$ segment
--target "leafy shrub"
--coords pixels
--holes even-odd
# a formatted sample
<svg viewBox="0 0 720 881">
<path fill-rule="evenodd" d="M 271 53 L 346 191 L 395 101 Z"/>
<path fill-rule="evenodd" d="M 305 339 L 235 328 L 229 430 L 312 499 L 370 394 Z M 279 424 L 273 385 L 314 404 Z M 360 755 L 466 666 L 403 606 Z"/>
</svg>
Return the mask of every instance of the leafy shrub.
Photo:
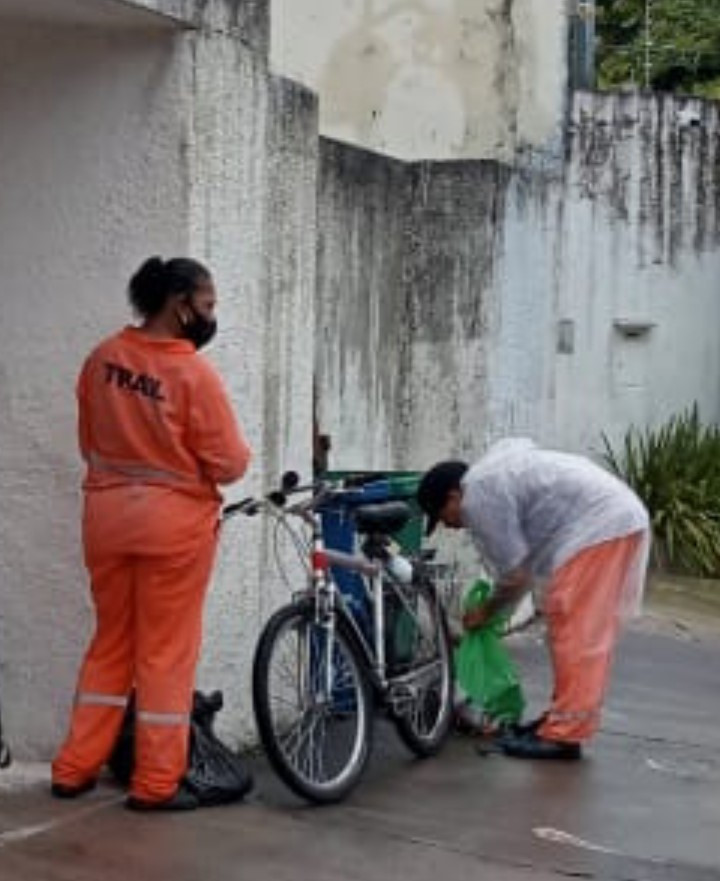
<svg viewBox="0 0 720 881">
<path fill-rule="evenodd" d="M 655 565 L 661 568 L 697 575 L 720 575 L 720 427 L 704 426 L 695 407 L 674 417 L 658 429 L 641 431 L 635 428 L 628 429 L 618 449 L 614 450 L 604 434 L 605 460 L 611 470 L 633 488 L 648 508 L 652 524 Z"/>
</svg>

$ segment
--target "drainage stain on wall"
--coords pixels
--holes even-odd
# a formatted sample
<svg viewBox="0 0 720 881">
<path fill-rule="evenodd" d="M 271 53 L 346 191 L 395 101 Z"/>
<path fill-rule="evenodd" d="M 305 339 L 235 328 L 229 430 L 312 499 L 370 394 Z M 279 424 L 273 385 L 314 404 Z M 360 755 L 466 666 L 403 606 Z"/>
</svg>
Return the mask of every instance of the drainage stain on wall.
<svg viewBox="0 0 720 881">
<path fill-rule="evenodd" d="M 674 266 L 687 248 L 698 254 L 716 247 L 720 241 L 720 216 L 717 203 L 720 190 L 720 151 L 718 147 L 719 105 L 694 99 L 679 99 L 664 95 L 638 96 L 633 94 L 601 95 L 584 93 L 577 96 L 571 127 L 571 152 L 568 170 L 583 197 L 606 204 L 613 219 L 639 227 L 644 233 L 638 240 L 637 262 L 642 266 L 667 263 Z"/>
</svg>

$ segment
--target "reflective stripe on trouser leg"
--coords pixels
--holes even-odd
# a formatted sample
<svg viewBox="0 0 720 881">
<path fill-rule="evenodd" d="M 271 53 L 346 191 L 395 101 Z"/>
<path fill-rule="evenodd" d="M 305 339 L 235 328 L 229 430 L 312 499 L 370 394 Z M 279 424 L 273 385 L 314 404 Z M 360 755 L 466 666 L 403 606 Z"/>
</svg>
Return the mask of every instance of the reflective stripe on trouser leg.
<svg viewBox="0 0 720 881">
<path fill-rule="evenodd" d="M 136 599 L 137 617 L 136 681 L 138 714 L 136 728 L 136 764 L 131 786 L 132 796 L 149 801 L 163 800 L 173 795 L 187 768 L 189 724 L 196 667 L 201 641 L 202 609 L 215 551 L 215 535 L 211 534 L 198 546 L 197 539 L 187 551 L 168 557 L 147 558 L 143 560 Z"/>
<path fill-rule="evenodd" d="M 112 695 L 88 692 L 81 692 L 76 697 L 76 705 L 117 707 L 126 708 L 128 701 L 127 695 Z"/>
<path fill-rule="evenodd" d="M 598 729 L 619 627 L 619 609 L 627 571 L 632 562 L 640 537 L 633 535 L 593 546 L 578 554 L 556 572 L 546 594 L 545 611 L 548 624 L 548 634 L 555 679 L 554 696 L 548 716 L 538 732 L 540 736 L 553 740 L 578 742 L 589 739 Z"/>
<path fill-rule="evenodd" d="M 143 711 L 137 712 L 137 721 L 142 724 L 165 726 L 189 725 L 191 716 L 187 713 L 166 713 Z"/>
<path fill-rule="evenodd" d="M 96 776 L 110 755 L 120 730 L 133 677 L 134 642 L 133 571 L 130 558 L 112 557 L 102 561 L 91 570 L 91 590 L 96 613 L 96 632 L 86 653 L 78 679 L 76 695 L 70 723 L 70 731 L 53 764 L 53 781 L 71 786 L 79 785 Z"/>
</svg>

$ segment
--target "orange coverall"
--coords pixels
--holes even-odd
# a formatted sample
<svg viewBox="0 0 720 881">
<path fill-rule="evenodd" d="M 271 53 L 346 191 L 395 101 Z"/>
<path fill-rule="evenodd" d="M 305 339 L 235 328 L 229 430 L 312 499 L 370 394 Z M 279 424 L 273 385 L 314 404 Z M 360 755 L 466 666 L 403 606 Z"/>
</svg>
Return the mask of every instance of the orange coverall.
<svg viewBox="0 0 720 881">
<path fill-rule="evenodd" d="M 136 752 L 131 795 L 148 802 L 171 798 L 186 770 L 190 711 L 201 638 L 203 602 L 214 559 L 220 501 L 217 485 L 238 480 L 247 469 L 251 452 L 239 428 L 219 376 L 189 341 L 153 338 L 131 327 L 98 345 L 86 361 L 78 382 L 79 444 L 88 468 L 84 486 L 83 544 L 97 620 L 96 631 L 81 667 L 69 734 L 53 764 L 53 782 L 76 787 L 96 777 L 114 747 L 133 684 L 137 695 Z"/>
<path fill-rule="evenodd" d="M 555 684 L 551 707 L 538 731 L 540 737 L 559 741 L 580 742 L 590 739 L 599 728 L 602 708 L 610 676 L 612 660 L 621 624 L 622 597 L 631 568 L 641 552 L 645 534 L 638 532 L 592 546 L 578 553 L 556 571 L 548 587 L 544 605 Z"/>
</svg>

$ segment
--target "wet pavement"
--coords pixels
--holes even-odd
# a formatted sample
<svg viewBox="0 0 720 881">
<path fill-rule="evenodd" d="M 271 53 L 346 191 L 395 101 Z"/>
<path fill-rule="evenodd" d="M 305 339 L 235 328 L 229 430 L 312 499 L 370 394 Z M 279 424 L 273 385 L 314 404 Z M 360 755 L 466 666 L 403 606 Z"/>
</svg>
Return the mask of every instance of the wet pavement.
<svg viewBox="0 0 720 881">
<path fill-rule="evenodd" d="M 12 786 L 10 775 L 0 781 L 0 880 L 25 881 L 201 881 L 303 879 L 365 881 L 407 877 L 415 881 L 484 878 L 496 880 L 579 878 L 720 881 L 720 639 L 646 632 L 631 634 L 623 643 L 602 731 L 580 763 L 559 764 L 523 762 L 494 755 L 479 757 L 474 740 L 455 737 L 438 760 L 411 761 L 386 723 L 378 723 L 374 760 L 359 788 L 344 805 L 320 809 L 306 807 L 291 796 L 259 759 L 255 763 L 258 788 L 247 804 L 178 815 L 137 815 L 122 809 L 122 793 L 109 783 L 76 803 L 61 803 L 48 798 L 45 783 Z M 513 648 L 522 665 L 532 710 L 541 708 L 548 682 L 545 651 L 534 635 L 516 639 Z"/>
</svg>

